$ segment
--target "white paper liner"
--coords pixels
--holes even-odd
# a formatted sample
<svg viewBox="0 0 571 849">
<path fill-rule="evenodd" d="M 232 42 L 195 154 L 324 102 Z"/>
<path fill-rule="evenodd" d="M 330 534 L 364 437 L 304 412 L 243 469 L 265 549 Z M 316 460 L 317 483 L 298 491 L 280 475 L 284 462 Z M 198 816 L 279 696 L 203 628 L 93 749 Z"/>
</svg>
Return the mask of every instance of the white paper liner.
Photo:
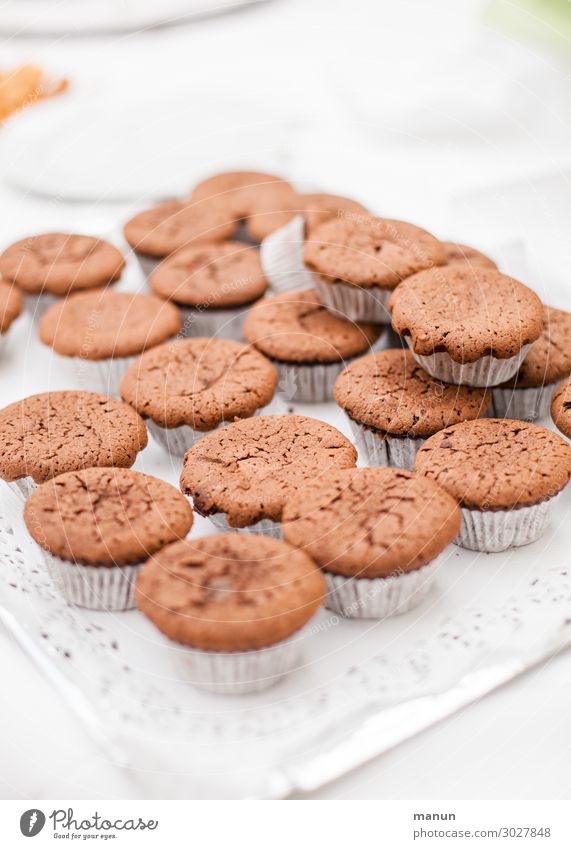
<svg viewBox="0 0 571 849">
<path fill-rule="evenodd" d="M 0 335 L 0 356 L 2 356 L 7 348 L 10 329 L 8 328 L 4 333 Z"/>
<path fill-rule="evenodd" d="M 231 309 L 196 309 L 176 304 L 181 314 L 182 322 L 181 336 L 185 338 L 200 337 L 230 339 L 237 341 L 243 341 L 242 328 L 248 307 L 238 307 Z"/>
<path fill-rule="evenodd" d="M 59 296 L 48 293 L 40 294 L 36 294 L 24 293 L 24 312 L 28 314 L 34 321 L 39 321 L 47 311 L 49 309 L 56 304 L 60 304 L 65 296 Z"/>
<path fill-rule="evenodd" d="M 491 415 L 498 418 L 507 418 L 531 421 L 548 417 L 550 413 L 551 401 L 556 387 L 555 383 L 538 387 L 516 388 L 494 387 L 492 395 Z"/>
<path fill-rule="evenodd" d="M 137 577 L 143 563 L 123 566 L 99 566 L 79 565 L 61 558 L 41 549 L 48 571 L 54 582 L 68 603 L 93 610 L 124 611 L 135 608 L 135 593 Z"/>
<path fill-rule="evenodd" d="M 278 392 L 288 401 L 312 402 L 321 402 L 333 400 L 333 388 L 338 376 L 347 366 L 350 360 L 324 364 L 318 363 L 310 364 L 302 363 L 298 364 L 281 362 L 271 359 L 272 363 L 278 372 L 279 378 Z"/>
<path fill-rule="evenodd" d="M 380 324 L 390 324 L 391 319 L 388 307 L 388 303 L 393 290 L 381 288 L 377 286 L 363 288 L 340 282 L 331 283 L 323 280 L 315 273 L 313 284 L 319 293 L 320 299 L 325 307 L 347 319 L 353 321 L 370 322 Z"/>
<path fill-rule="evenodd" d="M 439 567 L 440 557 L 419 569 L 406 573 L 402 572 L 386 578 L 349 577 L 324 571 L 328 592 L 325 603 L 326 608 L 346 618 L 373 619 L 383 619 L 393 615 L 407 612 L 420 603 L 428 593 Z"/>
<path fill-rule="evenodd" d="M 278 293 L 298 289 L 313 289 L 316 285 L 315 275 L 304 265 L 303 258 L 305 235 L 305 220 L 303 215 L 298 215 L 285 225 L 272 233 L 263 240 L 260 247 L 260 256 L 263 272 L 273 290 Z"/>
<path fill-rule="evenodd" d="M 501 359 L 487 355 L 472 363 L 457 363 L 445 351 L 426 356 L 419 355 L 413 350 L 411 337 L 407 336 L 406 341 L 415 359 L 428 374 L 437 379 L 450 384 L 480 387 L 491 387 L 505 382 L 515 375 L 524 359 L 531 345 L 524 345 L 516 356 L 505 359 Z"/>
<path fill-rule="evenodd" d="M 424 444 L 425 439 L 421 437 L 395 436 L 381 436 L 373 430 L 355 421 L 346 414 L 346 418 L 349 424 L 359 456 L 370 466 L 389 466 L 412 471 L 416 455 L 419 449 Z"/>
<path fill-rule="evenodd" d="M 156 270 L 157 266 L 167 257 L 155 257 L 134 251 L 133 251 L 138 263 L 144 278 L 148 279 L 152 273 Z"/>
<path fill-rule="evenodd" d="M 253 524 L 245 527 L 238 528 L 231 526 L 228 522 L 226 514 L 222 513 L 215 513 L 206 517 L 219 529 L 226 532 L 234 532 L 263 535 L 272 537 L 278 539 L 282 539 L 282 524 L 268 518 L 264 518 Z"/>
<path fill-rule="evenodd" d="M 553 506 L 562 493 L 558 494 L 535 505 L 516 508 L 507 511 L 497 510 L 474 510 L 462 507 L 462 523 L 460 533 L 454 542 L 461 547 L 472 550 L 486 552 L 500 552 L 512 547 L 520 547 L 536 541 L 544 532 L 549 522 Z"/>
<path fill-rule="evenodd" d="M 189 649 L 178 651 L 176 661 L 179 672 L 185 681 L 198 688 L 219 694 L 236 695 L 259 692 L 272 686 L 297 667 L 303 650 L 303 644 L 311 629 L 309 624 L 282 641 L 266 648 L 253 651 L 231 652 L 212 652 Z"/>
<path fill-rule="evenodd" d="M 122 379 L 129 366 L 137 360 L 139 356 L 115 357 L 98 360 L 92 360 L 82 357 L 61 357 L 57 358 L 66 361 L 65 365 L 72 369 L 78 384 L 86 390 L 97 392 L 110 396 L 120 397 L 119 388 Z"/>
<path fill-rule="evenodd" d="M 14 494 L 24 501 L 37 489 L 38 485 L 31 476 L 25 476 L 25 477 L 12 481 L 5 481 L 6 485 L 11 489 Z"/>
</svg>

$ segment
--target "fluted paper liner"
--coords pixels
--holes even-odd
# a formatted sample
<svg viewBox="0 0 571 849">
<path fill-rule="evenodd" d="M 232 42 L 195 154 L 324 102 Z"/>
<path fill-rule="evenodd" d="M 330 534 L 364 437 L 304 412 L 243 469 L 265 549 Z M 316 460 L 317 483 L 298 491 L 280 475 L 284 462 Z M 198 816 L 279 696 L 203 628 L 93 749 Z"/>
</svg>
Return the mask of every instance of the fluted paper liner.
<svg viewBox="0 0 571 849">
<path fill-rule="evenodd" d="M 544 532 L 550 520 L 553 506 L 562 493 L 558 494 L 534 505 L 504 510 L 475 510 L 462 507 L 462 523 L 460 532 L 455 541 L 456 544 L 467 549 L 485 552 L 500 552 L 512 547 L 524 546 L 537 540 Z"/>
<path fill-rule="evenodd" d="M 516 419 L 533 422 L 538 419 L 549 417 L 551 402 L 557 384 L 550 384 L 538 387 L 514 388 L 494 387 L 491 408 L 491 414 L 495 417 Z"/>
<path fill-rule="evenodd" d="M 504 359 L 497 358 L 490 355 L 483 356 L 473 363 L 459 363 L 454 360 L 444 351 L 427 356 L 419 355 L 414 351 L 410 336 L 406 336 L 406 341 L 415 359 L 424 370 L 433 377 L 449 384 L 483 387 L 496 386 L 507 381 L 515 375 L 528 352 L 530 345 L 524 345 L 515 356 Z"/>
</svg>

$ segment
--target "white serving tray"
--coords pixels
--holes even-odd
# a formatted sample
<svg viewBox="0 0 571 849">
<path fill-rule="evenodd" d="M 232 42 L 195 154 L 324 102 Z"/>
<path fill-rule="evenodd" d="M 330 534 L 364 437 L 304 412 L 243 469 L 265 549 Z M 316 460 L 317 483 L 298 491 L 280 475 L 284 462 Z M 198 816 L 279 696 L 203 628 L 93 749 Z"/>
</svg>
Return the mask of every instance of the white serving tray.
<svg viewBox="0 0 571 849">
<path fill-rule="evenodd" d="M 20 502 L 3 486 L 0 510 L 11 530 L 0 535 L 0 618 L 89 728 L 116 767 L 123 770 L 140 793 L 152 787 L 151 795 L 172 798 L 264 797 L 288 792 L 291 787 L 276 780 L 290 760 L 302 761 L 329 750 L 343 733 L 362 726 L 369 717 L 421 694 L 429 699 L 449 691 L 461 678 L 478 670 L 495 687 L 493 666 L 501 657 L 514 666 L 514 673 L 565 641 L 564 623 L 571 618 L 571 584 L 567 576 L 571 488 L 557 503 L 552 523 L 544 537 L 527 548 L 485 555 L 450 546 L 435 584 L 424 603 L 412 612 L 384 622 L 344 621 L 324 610 L 307 645 L 303 666 L 273 689 L 252 696 L 226 697 L 204 694 L 176 679 L 175 647 L 138 613 L 97 613 L 67 607 L 54 589 L 22 524 Z M 31 320 L 22 317 L 11 333 L 10 344 L 0 363 L 3 404 L 46 389 L 81 388 L 70 371 L 38 341 Z M 138 458 L 135 468 L 177 484 L 181 463 L 151 442 Z M 301 405 L 278 399 L 276 411 L 291 409 L 332 423 L 348 434 L 335 404 Z M 198 517 L 190 536 L 194 538 L 216 532 L 208 521 Z M 397 742 L 407 730 L 398 721 L 385 748 Z M 139 285 L 132 270 L 133 287 Z"/>
</svg>

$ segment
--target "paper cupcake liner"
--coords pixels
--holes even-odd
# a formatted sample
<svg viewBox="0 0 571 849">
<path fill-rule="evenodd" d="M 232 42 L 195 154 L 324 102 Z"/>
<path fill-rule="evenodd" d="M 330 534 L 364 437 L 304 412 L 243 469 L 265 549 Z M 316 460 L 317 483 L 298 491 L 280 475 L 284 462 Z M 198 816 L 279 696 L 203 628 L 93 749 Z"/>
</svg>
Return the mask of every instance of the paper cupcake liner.
<svg viewBox="0 0 571 849">
<path fill-rule="evenodd" d="M 310 631 L 309 624 L 284 640 L 269 647 L 253 651 L 231 652 L 211 652 L 192 649 L 178 650 L 176 662 L 179 672 L 185 681 L 201 689 L 220 694 L 236 695 L 259 692 L 272 686 L 297 667 L 303 650 L 303 644 Z"/>
<path fill-rule="evenodd" d="M 245 527 L 232 527 L 228 522 L 226 514 L 222 513 L 215 513 L 206 517 L 219 529 L 226 532 L 234 532 L 263 535 L 272 537 L 278 539 L 282 539 L 282 528 L 281 523 L 272 520 L 268 518 L 264 518 L 253 524 Z"/>
<path fill-rule="evenodd" d="M 8 346 L 10 329 L 9 327 L 4 333 L 0 335 L 0 356 L 2 356 L 6 350 Z"/>
<path fill-rule="evenodd" d="M 18 496 L 21 500 L 26 501 L 29 496 L 37 489 L 38 485 L 31 476 L 25 476 L 25 477 L 12 481 L 5 481 L 6 485 L 10 488 L 12 492 Z"/>
<path fill-rule="evenodd" d="M 182 318 L 182 325 L 181 336 L 185 338 L 200 337 L 230 339 L 237 341 L 243 341 L 242 329 L 247 309 L 246 307 L 239 307 L 232 309 L 195 309 L 177 304 Z"/>
<path fill-rule="evenodd" d="M 62 297 L 48 293 L 40 294 L 32 294 L 26 293 L 24 296 L 24 311 L 36 322 L 40 320 L 47 311 L 53 306 L 62 302 Z"/>
<path fill-rule="evenodd" d="M 67 602 L 75 605 L 93 610 L 124 611 L 135 608 L 135 593 L 137 576 L 143 563 L 124 566 L 98 566 L 79 565 L 61 558 L 41 549 L 49 574 Z"/>
<path fill-rule="evenodd" d="M 375 619 L 383 619 L 393 615 L 407 612 L 420 603 L 427 595 L 439 567 L 439 557 L 430 563 L 412 572 L 402 573 L 384 578 L 371 578 L 349 577 L 324 571 L 328 592 L 325 602 L 326 608 L 346 618 Z"/>
<path fill-rule="evenodd" d="M 462 523 L 460 533 L 454 542 L 461 547 L 481 552 L 500 552 L 512 547 L 520 547 L 536 541 L 543 533 L 549 522 L 553 506 L 561 493 L 558 494 L 535 505 L 516 508 L 507 511 L 497 510 L 474 510 L 462 507 Z"/>
<path fill-rule="evenodd" d="M 148 280 L 148 279 L 158 266 L 166 257 L 159 257 L 159 258 L 144 254 L 134 251 L 134 255 L 136 258 L 144 278 Z"/>
<path fill-rule="evenodd" d="M 278 392 L 288 401 L 312 402 L 321 402 L 333 400 L 333 388 L 338 376 L 347 366 L 349 361 L 343 361 L 332 363 L 298 364 L 281 362 L 274 359 L 270 360 L 278 372 L 279 378 Z"/>
<path fill-rule="evenodd" d="M 516 356 L 505 359 L 501 359 L 487 355 L 472 363 L 457 363 L 445 351 L 426 356 L 419 355 L 413 350 L 411 337 L 407 336 L 406 341 L 415 359 L 425 371 L 435 378 L 450 384 L 480 387 L 492 387 L 507 381 L 515 375 L 528 352 L 530 345 L 523 346 Z"/>
<path fill-rule="evenodd" d="M 557 384 L 550 384 L 538 387 L 516 388 L 494 387 L 492 397 L 491 414 L 495 417 L 517 419 L 532 422 L 549 416 L 552 398 Z"/>
<path fill-rule="evenodd" d="M 421 437 L 395 436 L 381 436 L 373 430 L 353 420 L 350 416 L 345 415 L 350 426 L 359 456 L 370 466 L 389 466 L 412 471 L 417 451 L 424 444 L 425 439 Z"/>
<path fill-rule="evenodd" d="M 331 283 L 323 280 L 315 273 L 313 281 L 313 285 L 318 291 L 321 301 L 326 308 L 352 321 L 370 322 L 380 324 L 390 324 L 391 319 L 387 304 L 393 291 L 375 286 L 368 288 L 363 288 L 339 282 Z"/>
<path fill-rule="evenodd" d="M 260 249 L 260 256 L 263 272 L 271 287 L 277 293 L 284 292 L 296 289 L 313 289 L 316 285 L 315 275 L 304 265 L 303 258 L 305 234 L 305 221 L 304 216 L 298 215 L 285 225 L 277 230 L 262 241 Z"/>
<path fill-rule="evenodd" d="M 61 360 L 66 360 L 66 364 L 71 368 L 79 385 L 87 390 L 110 396 L 120 397 L 119 389 L 122 378 L 129 366 L 137 360 L 137 355 L 128 357 L 108 358 L 100 360 L 92 360 L 82 357 L 60 357 Z"/>
</svg>

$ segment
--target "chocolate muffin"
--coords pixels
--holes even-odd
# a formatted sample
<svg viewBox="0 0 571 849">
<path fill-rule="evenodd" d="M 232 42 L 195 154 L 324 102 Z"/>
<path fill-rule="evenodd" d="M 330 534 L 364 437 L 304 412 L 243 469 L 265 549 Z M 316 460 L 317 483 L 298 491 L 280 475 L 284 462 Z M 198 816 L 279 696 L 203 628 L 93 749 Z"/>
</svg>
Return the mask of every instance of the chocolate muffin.
<svg viewBox="0 0 571 849">
<path fill-rule="evenodd" d="M 90 236 L 60 233 L 47 233 L 26 238 L 11 245 L 0 256 L 0 274 L 5 281 L 15 284 L 25 295 L 26 310 L 38 316 L 47 308 L 73 291 L 89 289 L 100 289 L 120 278 L 126 262 L 120 251 L 107 241 Z"/>
<path fill-rule="evenodd" d="M 115 468 L 90 468 L 62 474 L 39 486 L 26 503 L 23 516 L 29 533 L 42 548 L 50 574 L 68 602 L 92 609 L 125 610 L 135 607 L 135 581 L 143 562 L 164 546 L 187 535 L 192 525 L 192 511 L 185 497 L 169 484 L 154 477 L 127 469 Z"/>
<path fill-rule="evenodd" d="M 551 407 L 551 414 L 554 422 L 558 429 L 567 437 L 571 439 L 571 378 L 568 378 L 557 387 L 552 400 Z"/>
<path fill-rule="evenodd" d="M 207 199 L 193 202 L 176 200 L 165 201 L 139 213 L 130 219 L 124 226 L 124 236 L 134 252 L 146 277 L 156 268 L 161 260 L 181 249 L 205 242 L 219 242 L 232 238 L 237 229 L 237 223 L 224 206 L 215 200 Z"/>
<path fill-rule="evenodd" d="M 23 300 L 20 292 L 15 285 L 4 282 L 0 280 L 0 350 L 4 347 L 9 329 L 14 321 L 20 316 L 23 306 Z"/>
<path fill-rule="evenodd" d="M 243 223 L 246 236 L 254 242 L 259 242 L 284 223 L 284 219 L 298 203 L 298 195 L 290 184 L 282 178 L 259 172 L 238 171 L 218 174 L 204 180 L 195 187 L 191 194 L 191 201 L 214 200 L 224 208 L 228 219 Z"/>
<path fill-rule="evenodd" d="M 571 313 L 551 307 L 544 306 L 544 328 L 539 338 L 532 345 L 514 377 L 509 381 L 493 389 L 493 397 L 492 408 L 495 416 L 514 418 L 531 421 L 548 416 L 551 402 L 557 383 L 563 378 L 571 374 Z"/>
<path fill-rule="evenodd" d="M 537 295 L 525 285 L 492 269 L 481 267 L 472 268 L 455 265 L 426 271 L 409 277 L 392 295 L 390 302 L 393 329 L 405 338 L 417 361 L 429 374 L 448 383 L 476 386 L 495 386 L 512 377 L 518 370 L 532 343 L 537 340 L 543 329 L 543 307 Z"/>
<path fill-rule="evenodd" d="M 264 294 L 268 286 L 261 267 L 259 252 L 256 248 L 237 242 L 222 242 L 218 244 L 205 244 L 184 249 L 162 262 L 150 277 L 150 286 L 159 297 L 173 301 L 181 311 L 184 321 L 184 336 L 214 336 L 241 340 L 245 309 Z"/>
<path fill-rule="evenodd" d="M 546 528 L 556 496 L 565 488 L 571 476 L 571 446 L 551 431 L 533 424 L 515 420 L 491 418 L 462 423 L 442 430 L 427 440 L 416 456 L 414 471 L 436 482 L 458 501 L 462 510 L 462 528 L 457 541 L 462 547 L 484 551 L 502 551 L 510 547 L 525 545 L 538 539 Z"/>
<path fill-rule="evenodd" d="M 442 242 L 446 253 L 446 260 L 445 265 L 449 266 L 454 265 L 465 266 L 469 268 L 475 266 L 480 266 L 497 269 L 497 264 L 489 257 L 475 248 L 460 243 L 452 242 Z"/>
<path fill-rule="evenodd" d="M 459 533 L 461 514 L 455 500 L 436 484 L 417 478 L 407 471 L 384 468 L 335 471 L 302 485 L 286 502 L 282 517 L 285 540 L 308 554 L 324 571 L 328 589 L 326 606 L 345 616 L 363 618 L 384 618 L 395 613 L 408 611 L 424 598 L 438 567 L 437 558 Z"/>
<path fill-rule="evenodd" d="M 130 467 L 135 461 L 137 454 L 147 445 L 147 433 L 141 417 L 126 403 L 99 394 L 80 391 L 63 391 L 34 395 L 12 404 L 0 410 L 0 478 L 10 484 L 14 490 L 25 497 L 38 485 L 62 473 L 92 467 Z"/>
<path fill-rule="evenodd" d="M 258 302 L 247 314 L 243 330 L 245 338 L 270 359 L 279 374 L 280 384 L 288 394 L 288 400 L 314 402 L 331 400 L 335 381 L 347 361 L 369 350 L 379 339 L 381 327 L 371 324 L 356 324 L 327 311 L 321 303 L 315 290 L 288 292 L 272 296 Z"/>
<path fill-rule="evenodd" d="M 226 534 L 172 544 L 150 558 L 140 574 L 137 587 L 137 606 L 163 634 L 190 651 L 176 653 L 183 675 L 196 685 L 216 692 L 241 693 L 264 689 L 295 668 L 299 658 L 305 627 L 321 606 L 325 591 L 324 580 L 319 570 L 308 556 L 281 541 L 260 537 L 244 537 Z"/>
<path fill-rule="evenodd" d="M 206 433 L 214 430 L 225 423 L 255 415 L 271 402 L 277 383 L 277 374 L 267 359 L 249 346 L 228 340 L 198 339 L 179 340 L 156 348 L 145 354 L 128 369 L 121 385 L 121 396 L 146 420 L 149 430 L 161 445 L 174 454 L 181 456 Z"/>
<path fill-rule="evenodd" d="M 485 414 L 491 402 L 491 390 L 444 384 L 434 379 L 418 365 L 411 352 L 401 349 L 388 349 L 356 360 L 342 372 L 335 383 L 334 396 L 337 403 L 346 413 L 361 457 L 371 466 L 393 466 L 412 469 L 416 453 L 427 438 L 443 428 L 462 421 L 475 419 Z"/>
<path fill-rule="evenodd" d="M 350 468 L 356 465 L 356 451 L 349 441 L 334 427 L 315 419 L 294 415 L 274 415 L 253 418 L 231 424 L 208 435 L 187 452 L 180 481 L 182 491 L 192 498 L 195 510 L 221 528 L 264 533 L 275 536 L 281 536 L 280 522 L 284 503 L 307 480 L 317 480 L 333 469 Z"/>
<path fill-rule="evenodd" d="M 105 290 L 95 292 L 77 293 L 50 308 L 40 322 L 39 333 L 41 341 L 52 348 L 58 354 L 74 363 L 78 377 L 87 388 L 117 396 L 121 379 L 128 366 L 141 353 L 175 336 L 181 328 L 181 317 L 176 307 L 153 296 Z"/>
<path fill-rule="evenodd" d="M 346 217 L 328 220 L 312 230 L 304 249 L 304 260 L 307 267 L 314 272 L 314 283 L 324 304 L 329 308 L 352 320 L 390 323 L 387 306 L 390 294 L 403 280 L 419 271 L 443 264 L 446 257 L 442 244 L 428 232 L 410 223 L 375 217 Z"/>
</svg>

